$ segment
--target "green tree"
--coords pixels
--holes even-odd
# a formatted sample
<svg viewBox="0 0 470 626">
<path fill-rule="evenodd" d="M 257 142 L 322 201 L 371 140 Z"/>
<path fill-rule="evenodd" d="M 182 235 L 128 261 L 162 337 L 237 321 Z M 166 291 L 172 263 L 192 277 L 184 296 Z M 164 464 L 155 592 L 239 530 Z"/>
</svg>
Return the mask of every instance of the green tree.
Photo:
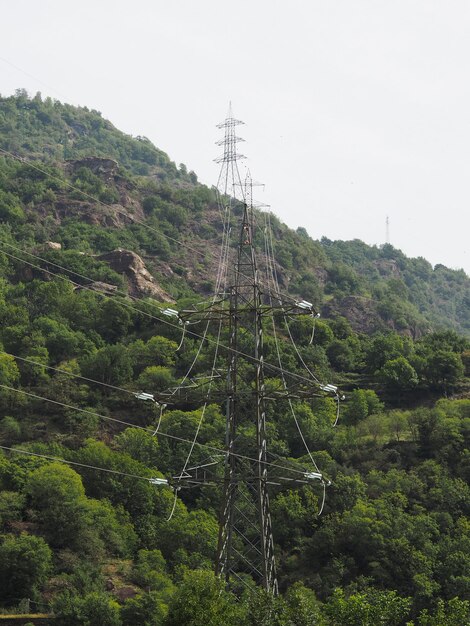
<svg viewBox="0 0 470 626">
<path fill-rule="evenodd" d="M 453 352 L 440 350 L 429 355 L 424 367 L 424 377 L 430 386 L 447 391 L 454 386 L 463 377 L 464 371 L 464 367 L 460 355 Z"/>
<path fill-rule="evenodd" d="M 318 509 L 318 504 L 310 489 L 284 491 L 279 494 L 273 499 L 271 509 L 273 520 L 275 536 L 275 541 L 284 548 L 288 545 L 293 547 L 300 543 L 303 537 L 309 535 L 315 513 Z"/>
<path fill-rule="evenodd" d="M 336 339 L 330 343 L 327 349 L 327 356 L 332 365 L 336 370 L 343 371 L 351 371 L 355 369 L 356 361 L 356 356 L 353 349 L 347 340 L 340 340 Z"/>
<path fill-rule="evenodd" d="M 326 605 L 324 610 L 330 621 L 330 626 L 401 626 L 409 613 L 411 605 L 411 598 L 400 597 L 395 591 L 381 591 L 372 589 L 346 597 L 342 590 L 337 589 Z"/>
<path fill-rule="evenodd" d="M 162 391 L 169 388 L 174 381 L 172 372 L 169 368 L 161 366 L 151 366 L 146 368 L 140 375 L 138 379 L 138 385 L 144 390 L 149 392 Z"/>
<path fill-rule="evenodd" d="M 168 612 L 168 607 L 157 592 L 151 591 L 150 592 L 139 595 L 126 601 L 122 607 L 121 611 L 121 615 L 123 626 L 163 626 Z"/>
<path fill-rule="evenodd" d="M 430 614 L 428 609 L 423 609 L 416 622 L 416 626 L 461 626 L 470 623 L 470 602 L 466 600 L 462 600 L 458 598 L 454 598 L 447 602 L 442 599 L 438 600 L 436 610 Z"/>
<path fill-rule="evenodd" d="M 40 589 L 46 581 L 52 567 L 52 551 L 44 540 L 40 537 L 22 534 L 18 536 L 7 535 L 0 539 L 0 597 L 2 601 L 24 597 L 37 598 Z"/>
<path fill-rule="evenodd" d="M 395 439 L 398 443 L 400 441 L 402 436 L 408 429 L 408 424 L 407 415 L 404 411 L 395 410 L 389 412 L 387 416 L 387 420 L 390 433 Z"/>
<path fill-rule="evenodd" d="M 405 357 L 401 356 L 397 358 L 387 361 L 379 372 L 379 377 L 390 391 L 397 391 L 401 392 L 413 389 L 418 383 L 418 377 L 416 372 Z"/>
<path fill-rule="evenodd" d="M 56 363 L 68 358 L 80 356 L 92 352 L 95 347 L 92 341 L 83 333 L 79 331 L 74 331 L 66 324 L 48 317 L 42 317 L 35 321 L 35 327 L 44 335 L 47 350 L 53 362 Z"/>
<path fill-rule="evenodd" d="M 0 354 L 0 384 L 9 386 L 13 386 L 19 380 L 20 374 L 16 361 L 14 357 L 8 354 Z"/>
<path fill-rule="evenodd" d="M 171 367 L 175 364 L 176 352 L 178 344 L 170 339 L 158 335 L 151 338 L 145 343 L 140 339 L 129 346 L 130 351 L 135 363 L 135 370 L 138 374 L 147 367 L 154 366 L 158 366 Z"/>
<path fill-rule="evenodd" d="M 412 353 L 413 349 L 412 344 L 410 339 L 401 336 L 395 333 L 389 333 L 387 334 L 379 334 L 373 337 L 366 352 L 366 365 L 369 372 L 373 373 L 382 368 L 387 361 L 395 360 L 400 357 L 404 357 L 408 358 Z"/>
<path fill-rule="evenodd" d="M 369 407 L 365 391 L 361 389 L 357 389 L 348 394 L 348 403 L 346 406 L 346 420 L 348 424 L 354 425 L 366 418 L 369 414 Z"/>
<path fill-rule="evenodd" d="M 49 463 L 33 471 L 30 476 L 26 488 L 32 508 L 36 511 L 37 519 L 45 536 L 53 547 L 79 547 L 86 524 L 86 500 L 85 491 L 80 477 L 72 468 L 60 463 Z"/>
<path fill-rule="evenodd" d="M 49 374 L 46 367 L 41 367 L 41 365 L 47 366 L 49 363 L 49 354 L 47 348 L 43 346 L 33 346 L 25 357 L 32 362 L 30 363 L 26 361 L 21 364 L 21 380 L 28 385 L 37 385 L 43 383 L 47 383 L 49 380 Z"/>
<path fill-rule="evenodd" d="M 180 564 L 189 566 L 194 562 L 199 567 L 207 567 L 212 568 L 217 543 L 218 525 L 215 516 L 203 510 L 197 509 L 185 514 L 174 515 L 171 521 L 161 527 L 158 539 L 159 547 L 168 563 L 173 566 Z"/>
<path fill-rule="evenodd" d="M 115 343 L 125 337 L 128 330 L 131 324 L 131 315 L 128 308 L 122 305 L 119 301 L 112 299 L 105 299 L 101 304 L 95 328 L 107 342 Z"/>
<path fill-rule="evenodd" d="M 234 596 L 225 590 L 224 582 L 209 571 L 189 571 L 185 574 L 182 582 L 178 588 L 169 605 L 169 611 L 165 626 L 222 626 L 235 626 L 239 624 L 240 616 L 240 608 Z"/>
<path fill-rule="evenodd" d="M 141 587 L 148 591 L 158 591 L 160 598 L 167 602 L 174 592 L 174 587 L 166 572 L 166 563 L 160 550 L 145 550 L 143 549 L 138 551 L 138 556 L 132 574 L 133 580 Z"/>
<path fill-rule="evenodd" d="M 122 626 L 119 604 L 107 594 L 100 592 L 92 592 L 87 594 L 83 597 L 66 592 L 58 596 L 55 600 L 53 605 L 55 618 L 55 623 L 59 626 Z"/>
<path fill-rule="evenodd" d="M 144 430 L 132 428 L 128 428 L 117 436 L 115 440 L 121 450 L 142 463 L 149 467 L 159 467 L 167 460 L 163 456 L 157 437 Z"/>
<path fill-rule="evenodd" d="M 132 377 L 132 363 L 128 352 L 125 347 L 119 344 L 103 347 L 95 353 L 85 358 L 79 363 L 83 374 L 87 377 L 112 385 L 121 385 L 129 381 Z"/>
<path fill-rule="evenodd" d="M 346 420 L 348 424 L 357 424 L 370 415 L 381 412 L 384 405 L 379 399 L 376 393 L 371 389 L 354 389 L 348 396 L 348 402 L 346 406 Z"/>
<path fill-rule="evenodd" d="M 0 439 L 3 443 L 8 444 L 14 443 L 21 440 L 21 426 L 19 422 L 14 418 L 10 416 L 6 416 L 0 420 Z"/>
<path fill-rule="evenodd" d="M 20 223 L 25 219 L 25 215 L 19 199 L 17 196 L 11 193 L 0 189 L 0 220 L 9 222 L 10 223 Z"/>
<path fill-rule="evenodd" d="M 284 597 L 290 622 L 288 626 L 326 626 L 326 623 L 321 613 L 321 604 L 317 599 L 314 592 L 310 589 L 306 587 L 301 583 L 294 583 L 287 591 Z"/>
<path fill-rule="evenodd" d="M 245 610 L 247 614 L 245 622 L 246 626 L 290 626 L 289 613 L 288 609 L 284 600 L 281 596 L 276 597 L 260 588 L 257 588 L 250 593 L 247 601 Z"/>
<path fill-rule="evenodd" d="M 0 492 L 0 529 L 3 528 L 13 521 L 17 521 L 21 520 L 23 511 L 25 507 L 25 496 L 21 493 L 14 491 L 9 491 L 5 490 Z"/>
</svg>

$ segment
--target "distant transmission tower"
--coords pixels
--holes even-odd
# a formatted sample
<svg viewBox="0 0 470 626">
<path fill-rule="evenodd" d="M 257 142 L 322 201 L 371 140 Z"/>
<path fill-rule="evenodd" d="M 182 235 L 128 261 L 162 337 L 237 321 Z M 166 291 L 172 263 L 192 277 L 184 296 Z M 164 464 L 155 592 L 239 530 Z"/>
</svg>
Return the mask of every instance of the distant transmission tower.
<svg viewBox="0 0 470 626">
<path fill-rule="evenodd" d="M 254 245 L 255 228 L 252 193 L 254 184 L 249 173 L 242 185 L 238 164 L 242 156 L 237 151 L 237 145 L 242 139 L 235 134 L 236 127 L 243 123 L 233 117 L 230 106 L 228 117 L 217 127 L 224 130 L 224 138 L 217 143 L 223 147 L 223 155 L 216 160 L 221 166 L 217 189 L 220 208 L 224 215 L 223 251 L 216 284 L 216 292 L 211 303 L 203 308 L 178 312 L 168 308 L 169 315 L 177 315 L 183 325 L 206 322 L 206 333 L 209 323 L 219 323 L 219 339 L 222 325 L 228 326 L 228 355 L 222 376 L 216 366 L 218 347 L 216 348 L 212 373 L 201 397 L 205 399 L 204 411 L 208 401 L 218 395 L 226 404 L 225 452 L 222 473 L 216 469 L 220 462 L 212 458 L 189 468 L 192 446 L 182 472 L 176 479 L 176 487 L 222 483 L 223 490 L 216 561 L 216 573 L 231 584 L 235 581 L 249 586 L 248 579 L 255 581 L 271 594 L 278 594 L 278 589 L 268 488 L 273 484 L 280 486 L 288 481 L 304 485 L 313 480 L 319 480 L 326 485 L 320 472 L 296 471 L 298 478 L 291 478 L 289 465 L 275 465 L 283 475 L 274 477 L 269 460 L 266 430 L 266 401 L 288 400 L 292 410 L 292 401 L 333 393 L 337 397 L 337 388 L 332 385 L 322 385 L 279 367 L 277 373 L 282 375 L 283 388 L 267 389 L 265 380 L 264 325 L 277 313 L 290 317 L 298 315 L 318 316 L 311 303 L 280 294 L 276 286 L 272 289 L 261 284 Z M 205 383 L 182 385 L 176 390 L 187 398 L 203 388 Z M 229 219 L 226 214 L 240 214 L 235 242 L 231 242 Z M 226 387 L 213 388 L 224 376 Z M 235 257 L 230 264 L 230 254 L 235 247 Z M 226 277 L 221 280 L 221 266 Z M 176 398 L 174 390 L 169 398 Z"/>
<path fill-rule="evenodd" d="M 387 214 L 386 219 L 386 244 L 390 244 L 390 236 L 389 221 L 389 217 Z"/>
</svg>

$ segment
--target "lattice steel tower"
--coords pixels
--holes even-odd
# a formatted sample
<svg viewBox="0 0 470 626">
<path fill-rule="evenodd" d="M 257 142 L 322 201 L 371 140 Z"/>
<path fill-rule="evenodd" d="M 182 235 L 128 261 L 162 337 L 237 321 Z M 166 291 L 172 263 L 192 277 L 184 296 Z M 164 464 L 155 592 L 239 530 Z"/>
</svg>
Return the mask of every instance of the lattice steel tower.
<svg viewBox="0 0 470 626">
<path fill-rule="evenodd" d="M 211 304 L 200 309 L 181 311 L 167 310 L 170 314 L 179 316 L 181 324 L 206 322 L 206 333 L 209 323 L 218 322 L 220 339 L 222 325 L 228 322 L 228 338 L 225 388 L 212 388 L 213 380 L 221 380 L 216 372 L 217 350 L 207 391 L 203 393 L 204 407 L 217 396 L 226 403 L 225 452 L 221 476 L 220 462 L 212 458 L 189 468 L 189 459 L 197 437 L 197 433 L 182 472 L 175 479 L 176 490 L 185 485 L 223 484 L 216 563 L 216 573 L 230 583 L 235 579 L 244 584 L 250 585 L 247 575 L 274 595 L 278 592 L 268 487 L 272 483 L 280 486 L 293 478 L 286 475 L 291 470 L 298 475 L 293 481 L 304 485 L 313 480 L 325 481 L 312 459 L 316 472 L 273 464 L 284 473 L 276 477 L 267 456 L 266 415 L 266 401 L 286 400 L 289 404 L 300 435 L 308 450 L 293 409 L 292 401 L 337 392 L 333 385 L 321 385 L 313 375 L 309 379 L 265 362 L 263 340 L 264 327 L 269 321 L 273 323 L 276 312 L 286 317 L 301 315 L 318 316 L 311 303 L 280 294 L 276 278 L 273 288 L 262 284 L 259 277 L 254 241 L 256 233 L 252 194 L 254 185 L 248 172 L 242 185 L 237 162 L 244 157 L 237 152 L 237 144 L 242 140 L 234 131 L 242 122 L 233 117 L 230 108 L 227 118 L 217 127 L 224 130 L 224 138 L 217 144 L 223 146 L 223 155 L 216 160 L 221 166 L 217 189 L 219 206 L 223 219 L 223 238 L 226 252 L 221 256 L 215 294 Z M 264 370 L 268 366 L 282 377 L 282 388 L 278 385 L 267 389 Z M 198 385 L 179 386 L 178 391 L 186 397 L 193 396 L 202 386 Z M 231 222 L 235 214 L 239 216 L 235 240 L 231 242 Z M 266 253 L 265 266 L 274 275 L 274 260 Z M 229 254 L 235 247 L 235 259 L 229 268 Z M 221 281 L 221 266 L 225 277 Z M 169 399 L 176 398 L 173 391 Z"/>
<path fill-rule="evenodd" d="M 243 187 L 237 162 L 244 157 L 237 152 L 237 143 L 243 140 L 235 134 L 236 127 L 244 122 L 233 118 L 230 106 L 228 116 L 218 127 L 225 130 L 224 138 L 216 143 L 224 148 L 223 155 L 215 161 L 222 164 L 217 186 L 221 203 L 231 203 L 237 197 L 241 199 L 243 207 L 238 239 L 236 260 L 229 279 L 230 284 L 228 288 L 229 352 L 227 372 L 226 439 L 226 451 L 224 474 L 224 492 L 221 510 L 216 566 L 216 572 L 228 581 L 232 575 L 237 576 L 244 570 L 260 581 L 267 591 L 277 594 L 277 584 L 267 482 L 267 449 L 265 423 L 265 390 L 263 360 L 262 297 L 259 284 L 253 237 L 252 181 L 248 179 Z M 242 402 L 239 393 L 241 385 L 239 374 L 239 334 L 241 327 L 250 333 L 252 339 L 251 346 L 253 362 L 250 366 L 254 387 L 251 400 L 247 404 Z M 252 449 L 254 461 L 239 458 L 236 454 L 246 455 L 247 447 L 240 448 L 240 430 L 251 426 L 255 427 L 255 442 L 254 449 L 249 445 L 248 450 Z"/>
</svg>

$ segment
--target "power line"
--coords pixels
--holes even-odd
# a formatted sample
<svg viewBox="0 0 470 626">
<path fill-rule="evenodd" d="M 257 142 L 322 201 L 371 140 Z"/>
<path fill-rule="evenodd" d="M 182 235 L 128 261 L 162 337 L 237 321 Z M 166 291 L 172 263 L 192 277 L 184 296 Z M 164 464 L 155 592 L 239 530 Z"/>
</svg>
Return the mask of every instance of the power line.
<svg viewBox="0 0 470 626">
<path fill-rule="evenodd" d="M 25 163 L 32 168 L 42 173 L 47 177 L 58 182 L 63 183 L 71 189 L 81 194 L 85 197 L 105 207 L 123 215 L 135 223 L 153 232 L 162 236 L 170 241 L 195 253 L 205 258 L 208 252 L 217 261 L 217 255 L 210 250 L 201 251 L 169 235 L 163 231 L 153 227 L 143 221 L 138 219 L 125 211 L 117 209 L 115 204 L 110 204 L 105 202 L 74 185 L 68 181 L 56 176 L 34 164 L 28 159 L 15 154 L 0 147 L 1 152 L 21 163 Z M 66 268 L 63 268 L 79 276 L 81 275 Z M 240 274 L 243 278 L 249 278 L 241 273 Z M 288 296 L 289 299 L 295 300 L 295 298 Z M 54 265 L 55 264 L 49 261 L 48 262 Z"/>
<path fill-rule="evenodd" d="M 85 197 L 102 206 L 112 210 L 124 216 L 134 222 L 152 231 L 157 234 L 162 235 L 169 240 L 188 249 L 188 250 L 201 256 L 205 256 L 206 253 L 186 244 L 175 238 L 149 225 L 130 214 L 126 211 L 118 208 L 117 207 L 122 205 L 109 204 L 82 190 L 68 181 L 52 174 L 34 164 L 28 159 L 21 157 L 0 147 L 1 152 L 22 163 L 26 163 L 31 168 L 60 183 L 65 185 L 69 188 L 80 193 Z"/>
<path fill-rule="evenodd" d="M 70 269 L 46 258 L 40 256 L 24 249 L 7 242 L 1 239 L 0 244 L 5 245 L 12 249 L 25 254 L 36 259 L 53 266 L 59 269 L 61 269 L 73 275 L 91 282 L 94 282 L 92 278 L 90 277 Z M 136 301 L 140 301 L 140 299 L 125 292 L 116 289 L 112 291 L 113 295 L 120 295 L 123 297 L 128 297 Z"/>
<path fill-rule="evenodd" d="M 20 389 L 15 388 L 4 384 L 0 384 L 0 388 L 60 406 L 110 421 L 132 428 L 142 430 L 153 435 L 155 431 L 153 429 L 128 422 L 123 420 L 71 405 Z M 227 454 L 241 460 L 259 462 L 256 458 L 231 452 L 218 447 L 196 441 L 195 445 L 223 455 Z M 193 440 L 188 439 L 159 430 L 157 435 L 180 443 L 193 444 Z M 265 461 L 262 464 L 297 474 L 301 475 L 305 478 L 305 472 L 287 466 Z"/>
<path fill-rule="evenodd" d="M 39 367 L 44 368 L 64 374 L 76 378 L 83 380 L 109 388 L 125 393 L 135 396 L 136 392 L 114 385 L 100 381 L 87 377 L 73 373 L 63 369 L 48 365 L 42 363 L 28 358 L 19 356 L 12 353 L 0 350 L 0 354 L 4 354 L 12 357 L 16 359 L 33 365 Z"/>
<path fill-rule="evenodd" d="M 63 280 L 83 289 L 96 293 L 94 289 L 76 282 L 71 279 L 42 267 L 3 250 L 2 253 L 13 259 L 26 264 L 34 268 Z M 142 315 L 181 331 L 181 327 L 165 319 L 157 317 L 147 312 L 121 300 L 120 304 Z M 268 362 L 264 362 L 264 366 L 274 371 L 279 372 L 285 371 L 284 373 L 303 382 L 311 384 L 317 382 L 310 379 L 297 373 L 284 370 L 275 365 Z M 237 354 L 255 363 L 260 361 L 251 355 L 220 343 L 220 347 L 227 351 Z M 204 339 L 204 336 L 190 330 L 185 331 L 193 337 L 199 339 Z M 206 335 L 205 340 L 208 344 L 218 345 L 216 341 L 209 339 Z M 108 294 L 101 292 L 99 294 L 106 298 L 113 298 Z M 92 283 L 92 278 L 88 278 Z M 0 241 L 0 245 L 4 242 Z M 65 268 L 65 271 L 70 271 Z"/>
<path fill-rule="evenodd" d="M 202 251 L 179 240 L 159 229 L 153 227 L 124 210 L 117 208 L 122 205 L 107 203 L 94 196 L 74 185 L 68 181 L 52 174 L 46 170 L 39 167 L 26 158 L 22 157 L 0 147 L 0 152 L 24 164 L 25 163 L 30 167 L 59 183 L 64 184 L 70 189 L 79 193 L 90 200 L 104 207 L 112 210 L 124 216 L 133 222 L 147 229 L 188 250 L 193 253 L 205 258 L 208 252 L 217 261 L 217 255 L 213 252 L 206 249 Z"/>
<path fill-rule="evenodd" d="M 13 358 L 35 366 L 39 368 L 44 368 L 78 379 L 108 388 L 125 393 L 134 397 L 135 397 L 143 390 L 135 391 L 107 383 L 81 375 L 56 367 L 48 365 L 38 361 L 35 361 L 26 357 L 22 357 L 11 352 L 8 352 L 4 350 L 0 350 L 0 354 L 2 354 L 13 357 Z M 186 388 L 179 383 L 177 390 Z M 252 393 L 248 390 L 244 394 L 251 397 Z M 168 398 L 165 396 L 165 405 L 168 406 Z M 169 397 L 173 396 L 175 392 L 173 392 Z M 241 391 L 239 395 L 243 395 Z M 156 403 L 160 404 L 162 403 L 158 402 Z"/>
<path fill-rule="evenodd" d="M 67 99 L 67 97 L 63 94 L 40 79 L 29 73 L 13 63 L 4 57 L 0 57 L 0 60 L 9 65 L 18 71 L 31 78 L 41 84 L 45 87 L 63 98 Z"/>
<path fill-rule="evenodd" d="M 16 453 L 28 455 L 68 464 L 83 467 L 89 469 L 97 470 L 114 474 L 132 478 L 141 479 L 148 482 L 152 480 L 152 477 L 146 477 L 139 475 L 119 471 L 108 468 L 105 468 L 68 460 L 53 456 L 41 454 L 17 448 L 12 448 L 4 445 L 0 445 L 0 449 L 8 450 Z"/>
<path fill-rule="evenodd" d="M 150 432 L 152 432 L 150 429 L 116 418 L 110 416 L 106 416 L 87 409 L 83 409 L 78 407 L 36 394 L 2 384 L 0 384 L 0 388 L 1 388 L 28 396 L 37 399 L 49 402 L 49 403 L 94 416 L 123 425 L 129 426 Z"/>
</svg>

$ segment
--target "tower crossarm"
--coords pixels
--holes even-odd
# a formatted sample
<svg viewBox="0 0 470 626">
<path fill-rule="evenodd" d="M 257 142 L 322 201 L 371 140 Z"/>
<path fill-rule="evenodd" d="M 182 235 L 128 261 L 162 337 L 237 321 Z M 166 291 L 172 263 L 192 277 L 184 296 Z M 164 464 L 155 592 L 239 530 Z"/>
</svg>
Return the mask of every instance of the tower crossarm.
<svg viewBox="0 0 470 626">
<path fill-rule="evenodd" d="M 323 385 L 314 376 L 292 338 L 289 320 L 301 316 L 315 318 L 319 315 L 312 302 L 280 293 L 277 278 L 271 288 L 261 283 L 254 242 L 256 226 L 252 193 L 255 186 L 248 171 L 245 182 L 241 183 L 238 162 L 243 157 L 237 151 L 237 144 L 242 140 L 234 131 L 242 122 L 233 117 L 230 108 L 226 119 L 217 126 L 224 131 L 224 139 L 216 143 L 223 147 L 223 155 L 215 160 L 221 164 L 217 188 L 217 196 L 224 227 L 216 293 L 212 301 L 180 311 L 169 308 L 162 313 L 175 318 L 183 329 L 182 346 L 185 334 L 201 340 L 195 359 L 201 354 L 212 323 L 217 326 L 216 338 L 212 369 L 209 375 L 194 375 L 191 368 L 180 384 L 166 392 L 155 393 L 155 401 L 170 406 L 181 402 L 194 406 L 204 406 L 196 433 L 182 472 L 170 480 L 175 489 L 200 487 L 204 485 L 218 486 L 222 493 L 216 563 L 216 572 L 230 587 L 235 579 L 246 585 L 247 575 L 272 595 L 278 593 L 270 503 L 270 490 L 292 485 L 302 486 L 319 479 L 325 489 L 326 482 L 319 471 L 310 471 L 284 458 L 275 463 L 268 461 L 267 404 L 283 402 L 293 410 L 294 403 L 327 396 L 340 399 L 335 385 Z M 205 409 L 211 400 L 225 406 L 225 437 L 224 454 L 215 458 L 196 460 L 192 457 Z M 265 361 L 264 340 L 269 318 L 273 320 L 273 336 L 277 347 L 275 317 L 282 319 L 281 331 L 289 334 L 306 374 L 284 370 L 280 357 L 278 366 Z M 317 469 L 302 433 L 300 433 L 313 467 Z M 224 350 L 225 366 L 219 367 L 220 347 Z M 238 229 L 234 228 L 233 217 L 241 212 Z M 271 260 L 270 270 L 274 277 L 276 269 Z"/>
<path fill-rule="evenodd" d="M 274 296 L 266 292 L 260 291 L 260 297 L 261 303 L 257 306 L 248 300 L 245 304 L 241 303 L 238 308 L 239 315 L 248 314 L 252 314 L 256 310 L 263 316 L 269 317 L 274 313 L 281 312 L 286 315 L 293 316 L 301 316 L 320 317 L 320 315 L 314 308 L 312 304 L 304 300 L 297 300 L 289 298 L 282 300 L 276 297 L 276 301 L 274 301 Z M 204 308 L 198 309 L 186 309 L 179 312 L 179 317 L 183 322 L 194 323 L 206 321 L 218 321 L 221 319 L 228 319 L 230 314 L 228 308 L 223 306 L 228 298 L 224 298 Z M 240 283 L 239 287 L 249 287 L 250 283 Z"/>
</svg>

